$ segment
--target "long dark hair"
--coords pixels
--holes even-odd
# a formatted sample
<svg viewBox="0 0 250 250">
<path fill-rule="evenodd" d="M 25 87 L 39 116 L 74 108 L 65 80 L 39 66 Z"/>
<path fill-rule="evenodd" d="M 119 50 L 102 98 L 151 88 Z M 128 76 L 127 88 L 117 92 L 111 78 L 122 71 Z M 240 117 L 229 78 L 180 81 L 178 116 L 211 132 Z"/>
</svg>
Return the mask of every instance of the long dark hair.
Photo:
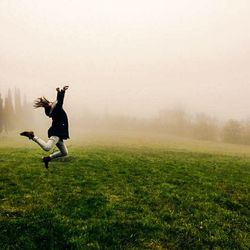
<svg viewBox="0 0 250 250">
<path fill-rule="evenodd" d="M 44 97 L 37 98 L 34 102 L 34 103 L 33 107 L 35 108 L 44 107 L 44 108 L 49 106 L 50 101 L 48 100 L 43 96 Z"/>
</svg>

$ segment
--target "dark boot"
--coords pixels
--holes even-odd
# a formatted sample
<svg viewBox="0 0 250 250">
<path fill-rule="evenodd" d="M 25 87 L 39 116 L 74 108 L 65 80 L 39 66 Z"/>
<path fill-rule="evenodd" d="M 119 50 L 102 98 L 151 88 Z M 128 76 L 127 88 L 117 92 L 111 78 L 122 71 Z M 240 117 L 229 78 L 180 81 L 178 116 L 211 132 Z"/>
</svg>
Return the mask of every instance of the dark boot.
<svg viewBox="0 0 250 250">
<path fill-rule="evenodd" d="M 34 132 L 32 131 L 25 131 L 19 134 L 22 136 L 24 136 L 29 138 L 30 140 L 34 138 Z"/>
<path fill-rule="evenodd" d="M 48 169 L 49 162 L 51 161 L 51 157 L 47 156 L 49 157 L 43 157 L 42 161 L 44 162 L 46 170 L 47 169 Z"/>
</svg>

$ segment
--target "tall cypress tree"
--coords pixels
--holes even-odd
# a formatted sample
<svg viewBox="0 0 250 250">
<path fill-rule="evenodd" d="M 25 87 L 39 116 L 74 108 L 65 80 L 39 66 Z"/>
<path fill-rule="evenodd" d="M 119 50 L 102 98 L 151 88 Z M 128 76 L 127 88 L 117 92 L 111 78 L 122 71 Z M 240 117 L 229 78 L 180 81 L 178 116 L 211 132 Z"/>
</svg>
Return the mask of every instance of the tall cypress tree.
<svg viewBox="0 0 250 250">
<path fill-rule="evenodd" d="M 15 112 L 19 117 L 21 110 L 21 97 L 20 90 L 19 88 L 15 88 L 14 97 L 15 95 Z"/>
<path fill-rule="evenodd" d="M 4 127 L 6 132 L 13 130 L 14 128 L 15 121 L 14 120 L 14 110 L 13 106 L 11 90 L 9 88 L 7 96 L 5 97 L 4 112 Z"/>
<path fill-rule="evenodd" d="M 3 128 L 3 100 L 1 96 L 1 92 L 0 95 L 0 134 L 2 132 Z"/>
<path fill-rule="evenodd" d="M 22 109 L 21 98 L 20 89 L 16 88 L 15 87 L 14 96 L 14 102 L 15 112 L 16 128 L 22 128 L 24 124 L 24 119 Z"/>
</svg>

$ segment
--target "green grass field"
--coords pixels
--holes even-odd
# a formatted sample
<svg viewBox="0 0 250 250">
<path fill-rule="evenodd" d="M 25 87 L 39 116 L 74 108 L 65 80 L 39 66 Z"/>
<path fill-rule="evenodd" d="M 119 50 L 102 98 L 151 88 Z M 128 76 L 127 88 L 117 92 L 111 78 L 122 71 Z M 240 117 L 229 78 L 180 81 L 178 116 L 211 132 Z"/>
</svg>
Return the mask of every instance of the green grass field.
<svg viewBox="0 0 250 250">
<path fill-rule="evenodd" d="M 115 145 L 113 141 L 106 143 L 104 137 L 98 142 L 90 141 L 74 145 L 72 140 L 68 142 L 70 155 L 66 158 L 52 162 L 48 171 L 43 166 L 39 159 L 46 154 L 30 142 L 7 142 L 6 138 L 2 140 L 0 147 L 0 249 L 250 249 L 250 152 L 249 147 L 183 140 L 171 138 L 152 139 L 123 137 Z"/>
</svg>

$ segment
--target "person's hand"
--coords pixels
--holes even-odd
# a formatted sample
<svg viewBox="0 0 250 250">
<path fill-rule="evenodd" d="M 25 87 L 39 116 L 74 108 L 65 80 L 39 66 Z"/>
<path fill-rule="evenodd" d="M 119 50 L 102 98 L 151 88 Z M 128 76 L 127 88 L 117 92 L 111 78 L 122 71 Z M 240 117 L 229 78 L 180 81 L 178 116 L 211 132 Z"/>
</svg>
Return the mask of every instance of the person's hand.
<svg viewBox="0 0 250 250">
<path fill-rule="evenodd" d="M 64 86 L 63 89 L 65 91 L 70 87 L 68 86 Z"/>
<path fill-rule="evenodd" d="M 57 86 L 56 91 L 59 92 L 60 90 L 59 86 L 58 88 Z"/>
</svg>

